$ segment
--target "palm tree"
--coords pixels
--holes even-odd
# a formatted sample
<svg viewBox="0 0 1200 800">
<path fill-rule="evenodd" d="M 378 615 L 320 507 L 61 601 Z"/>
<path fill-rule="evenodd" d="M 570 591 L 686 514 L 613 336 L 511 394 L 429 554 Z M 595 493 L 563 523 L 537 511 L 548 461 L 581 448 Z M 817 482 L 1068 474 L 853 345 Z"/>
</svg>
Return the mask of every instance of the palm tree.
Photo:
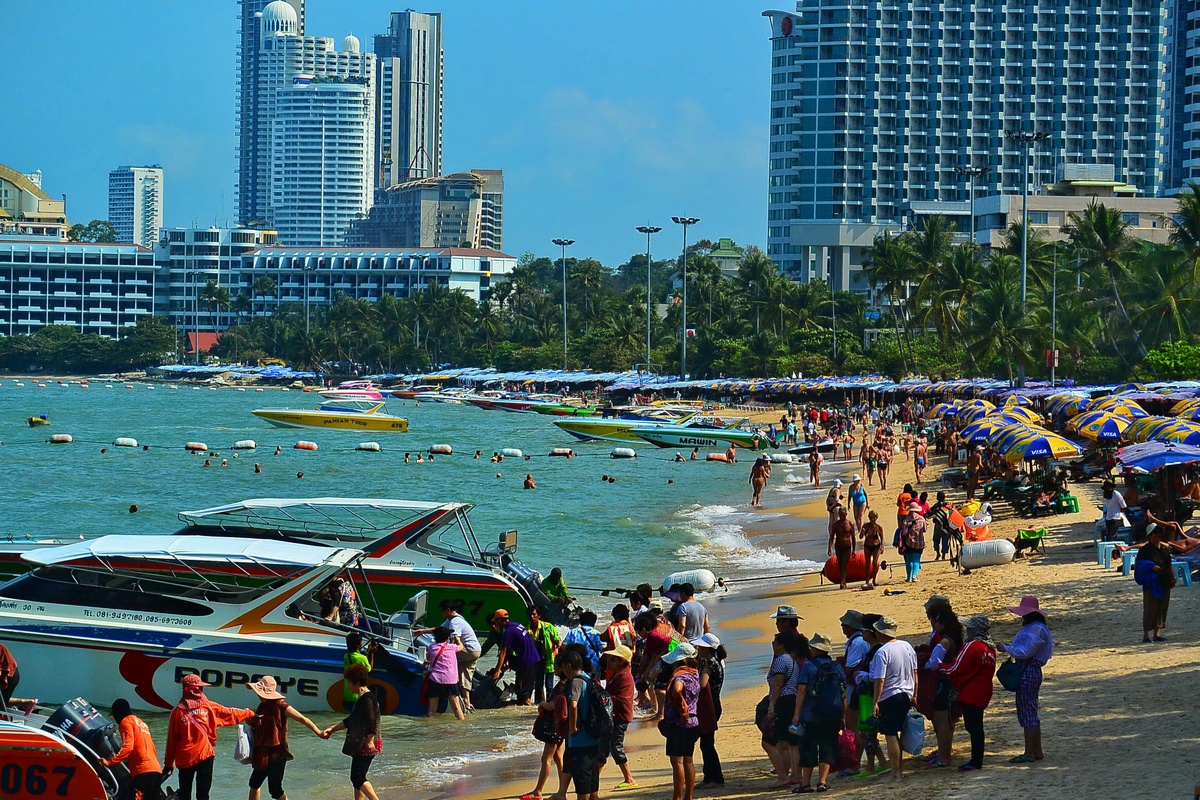
<svg viewBox="0 0 1200 800">
<path fill-rule="evenodd" d="M 897 339 L 903 354 L 904 340 L 901 335 L 900 322 L 903 308 L 898 305 L 898 297 L 902 294 L 907 296 L 909 286 L 915 281 L 918 275 L 918 265 L 909 237 L 903 234 L 895 237 L 887 231 L 877 237 L 865 255 L 863 270 L 873 288 L 883 288 L 889 299 L 889 306 L 896 328 Z M 909 342 L 908 362 L 913 364 L 911 342 Z"/>
<path fill-rule="evenodd" d="M 1130 288 L 1134 311 L 1133 318 L 1135 329 L 1145 332 L 1155 345 L 1163 341 L 1186 341 L 1195 330 L 1194 322 L 1197 304 L 1192 282 L 1194 263 L 1185 251 L 1175 246 L 1139 243 L 1134 261 L 1138 265 L 1137 279 Z"/>
<path fill-rule="evenodd" d="M 739 265 L 737 281 L 749 305 L 754 311 L 754 329 L 756 333 L 760 331 L 761 311 L 768 303 L 775 282 L 781 280 L 777 266 L 759 248 L 749 248 Z"/>
<path fill-rule="evenodd" d="M 270 275 L 259 275 L 254 280 L 252 284 L 252 296 L 263 297 L 262 310 L 265 314 L 265 298 L 268 296 L 275 296 L 279 293 L 276 281 Z"/>
<path fill-rule="evenodd" d="M 956 339 L 960 340 L 973 297 L 983 278 L 984 262 L 982 252 L 974 245 L 958 245 L 950 250 L 948 256 L 932 266 L 920 281 L 914 294 L 913 303 L 919 308 L 915 315 L 920 326 L 934 328 L 944 345 Z"/>
<path fill-rule="evenodd" d="M 1179 205 L 1177 213 L 1172 217 L 1164 217 L 1164 224 L 1170 232 L 1169 242 L 1183 252 L 1187 259 L 1190 273 L 1190 284 L 1194 285 L 1200 282 L 1200 184 L 1190 182 L 1178 196 Z"/>
<path fill-rule="evenodd" d="M 1034 364 L 1031 343 L 1040 331 L 1035 312 L 1022 307 L 1018 284 L 1011 280 L 1011 270 L 1006 269 L 990 277 L 975 295 L 968 333 L 970 344 L 966 347 L 969 353 L 986 363 L 999 356 L 1004 358 L 1009 384 L 1014 383 L 1014 362 L 1030 367 Z M 1003 260 L 1012 256 L 999 256 Z"/>
<path fill-rule="evenodd" d="M 231 300 L 231 295 L 228 289 L 218 284 L 213 280 L 209 280 L 199 294 L 199 301 L 215 318 L 211 323 L 214 330 L 218 329 L 220 324 L 219 311 L 229 307 Z"/>
<path fill-rule="evenodd" d="M 1120 290 L 1120 283 L 1128 277 L 1129 271 L 1127 262 L 1134 248 L 1134 241 L 1128 231 L 1130 223 L 1125 220 L 1120 209 L 1108 207 L 1092 201 L 1085 209 L 1082 215 L 1073 212 L 1068 215 L 1069 221 L 1062 229 L 1079 252 L 1083 266 L 1102 273 L 1107 277 L 1113 301 L 1130 332 L 1140 355 L 1144 357 L 1147 351 L 1127 309 Z"/>
</svg>

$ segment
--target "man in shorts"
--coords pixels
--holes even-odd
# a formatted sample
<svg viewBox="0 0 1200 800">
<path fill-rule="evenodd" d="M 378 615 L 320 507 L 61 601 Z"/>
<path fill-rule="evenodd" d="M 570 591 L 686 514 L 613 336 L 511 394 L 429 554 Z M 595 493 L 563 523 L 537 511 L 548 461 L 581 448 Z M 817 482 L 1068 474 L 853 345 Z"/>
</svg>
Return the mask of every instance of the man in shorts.
<svg viewBox="0 0 1200 800">
<path fill-rule="evenodd" d="M 568 734 L 563 769 L 570 774 L 574 784 L 577 800 L 597 800 L 601 760 L 607 753 L 602 754 L 599 744 L 586 730 L 584 724 L 590 709 L 590 682 L 584 673 L 582 658 L 579 653 L 572 649 L 563 652 L 558 657 L 562 665 L 563 674 L 568 679 Z"/>
<path fill-rule="evenodd" d="M 880 646 L 870 665 L 870 679 L 874 682 L 876 730 L 886 738 L 892 781 L 901 781 L 903 753 L 900 742 L 900 734 L 915 696 L 917 661 L 914 649 L 907 642 L 897 639 L 898 624 L 892 617 L 884 616 L 874 623 L 870 636 Z"/>
</svg>

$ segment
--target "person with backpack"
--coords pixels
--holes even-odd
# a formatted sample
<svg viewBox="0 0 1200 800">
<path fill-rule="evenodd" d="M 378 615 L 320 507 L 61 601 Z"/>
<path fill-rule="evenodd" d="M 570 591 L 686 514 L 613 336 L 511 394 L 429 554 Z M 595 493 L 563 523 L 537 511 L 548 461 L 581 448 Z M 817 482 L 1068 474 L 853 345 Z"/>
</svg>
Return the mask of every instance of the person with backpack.
<svg viewBox="0 0 1200 800">
<path fill-rule="evenodd" d="M 583 659 L 576 648 L 570 647 L 561 654 L 563 673 L 568 682 L 567 694 L 568 700 L 567 748 L 564 760 L 564 770 L 570 774 L 574 783 L 577 800 L 597 800 L 601 763 L 607 755 L 612 733 L 612 702 L 610 697 L 594 678 L 584 672 Z"/>
<path fill-rule="evenodd" d="M 665 751 L 671 763 L 673 783 L 672 800 L 692 800 L 695 787 L 694 750 L 699 737 L 699 723 L 697 713 L 698 700 L 700 692 L 697 651 L 689 642 L 682 642 L 661 658 L 672 671 L 667 693 L 663 719 L 659 726 L 666 739 Z"/>
<path fill-rule="evenodd" d="M 828 778 L 831 766 L 837 761 L 837 738 L 842 728 L 846 712 L 846 676 L 843 668 L 829 657 L 833 642 L 822 633 L 816 633 L 809 641 L 810 658 L 800 669 L 796 708 L 792 720 L 793 730 L 802 727 L 800 747 L 801 783 L 793 789 L 793 793 L 806 793 L 810 791 L 828 791 Z M 811 785 L 814 766 L 818 772 L 816 786 Z"/>
<path fill-rule="evenodd" d="M 926 542 L 927 521 L 920 515 L 921 508 L 916 502 L 912 502 L 907 505 L 908 514 L 900 529 L 900 552 L 905 558 L 906 582 L 917 582 L 921 563 L 921 559 Z"/>
</svg>

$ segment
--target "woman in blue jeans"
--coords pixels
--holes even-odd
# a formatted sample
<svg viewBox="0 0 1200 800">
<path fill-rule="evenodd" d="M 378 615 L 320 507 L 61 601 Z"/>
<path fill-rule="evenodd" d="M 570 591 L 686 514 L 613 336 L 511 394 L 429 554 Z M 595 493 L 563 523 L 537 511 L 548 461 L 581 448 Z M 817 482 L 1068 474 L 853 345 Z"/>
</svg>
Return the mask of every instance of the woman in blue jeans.
<svg viewBox="0 0 1200 800">
<path fill-rule="evenodd" d="M 908 514 L 902 525 L 900 533 L 900 549 L 905 559 L 906 575 L 906 582 L 916 582 L 920 568 L 922 554 L 926 544 L 925 536 L 927 529 L 927 521 L 920 515 L 921 507 L 915 502 L 908 505 Z"/>
</svg>

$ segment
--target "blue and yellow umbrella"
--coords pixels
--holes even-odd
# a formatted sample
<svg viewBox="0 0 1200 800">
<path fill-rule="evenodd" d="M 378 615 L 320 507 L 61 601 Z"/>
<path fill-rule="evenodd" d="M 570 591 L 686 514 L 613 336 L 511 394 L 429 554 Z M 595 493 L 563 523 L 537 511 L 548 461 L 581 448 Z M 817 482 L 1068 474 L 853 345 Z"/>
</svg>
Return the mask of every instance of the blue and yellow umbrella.
<svg viewBox="0 0 1200 800">
<path fill-rule="evenodd" d="M 1039 436 L 1028 436 L 1017 440 L 1005 450 L 1001 450 L 1002 455 L 1010 461 L 1029 461 L 1050 458 L 1060 458 L 1079 454 L 1081 450 L 1077 445 L 1062 437 L 1051 433 Z"/>
<path fill-rule="evenodd" d="M 1133 423 L 1131 419 L 1102 410 L 1098 411 L 1088 411 L 1076 416 L 1068 423 L 1068 427 L 1083 437 L 1105 445 L 1115 445 L 1121 441 L 1125 432 Z"/>
<path fill-rule="evenodd" d="M 1113 396 L 1108 396 L 1088 403 L 1084 410 L 1092 411 L 1099 410 L 1104 410 L 1114 414 L 1127 417 L 1131 419 L 1139 419 L 1150 415 L 1135 401 Z"/>
</svg>

